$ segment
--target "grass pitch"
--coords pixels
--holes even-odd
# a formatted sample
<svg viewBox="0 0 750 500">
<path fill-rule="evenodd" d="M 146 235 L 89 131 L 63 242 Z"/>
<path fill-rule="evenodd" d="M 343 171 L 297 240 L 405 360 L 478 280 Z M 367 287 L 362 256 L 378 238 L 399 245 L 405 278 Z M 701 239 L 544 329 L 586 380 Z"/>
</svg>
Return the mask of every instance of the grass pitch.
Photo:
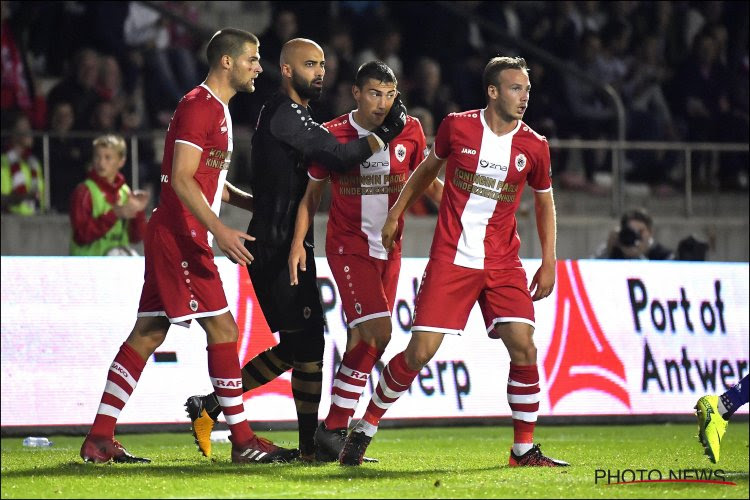
<svg viewBox="0 0 750 500">
<path fill-rule="evenodd" d="M 84 464 L 78 454 L 83 437 L 52 436 L 53 448 L 23 448 L 21 438 L 2 438 L 2 498 L 151 498 L 174 497 L 210 498 L 247 497 L 270 498 L 704 498 L 748 498 L 748 425 L 744 420 L 730 424 L 722 446 L 720 464 L 710 464 L 696 438 L 696 424 L 609 426 L 539 426 L 535 436 L 547 455 L 571 462 L 571 468 L 509 468 L 507 464 L 512 432 L 509 427 L 382 429 L 368 448 L 368 456 L 380 458 L 380 463 L 353 468 L 332 464 L 312 465 L 300 463 L 234 466 L 230 461 L 230 444 L 214 444 L 214 461 L 204 458 L 196 450 L 190 433 L 123 435 L 120 441 L 134 454 L 151 458 L 152 464 Z M 597 468 L 613 474 L 627 470 L 658 471 L 666 479 L 672 471 L 696 479 L 696 470 L 723 475 L 725 481 L 735 482 L 736 486 L 692 482 L 607 484 L 607 479 L 596 481 Z M 296 447 L 296 432 L 268 432 L 262 434 L 283 446 Z M 644 478 L 657 479 L 656 471 Z M 621 477 L 630 482 L 629 472 Z"/>
</svg>

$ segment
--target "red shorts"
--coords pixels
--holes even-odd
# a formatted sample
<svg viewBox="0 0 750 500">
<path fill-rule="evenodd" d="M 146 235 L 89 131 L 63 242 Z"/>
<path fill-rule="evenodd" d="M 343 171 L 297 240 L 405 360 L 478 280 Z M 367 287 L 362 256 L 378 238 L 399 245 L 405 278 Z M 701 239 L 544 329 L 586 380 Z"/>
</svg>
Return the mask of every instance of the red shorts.
<svg viewBox="0 0 750 500">
<path fill-rule="evenodd" d="M 413 326 L 411 330 L 427 331 L 451 334 L 460 334 L 465 327 L 470 313 L 476 301 L 478 300 L 488 334 L 492 338 L 495 324 L 506 322 L 520 322 L 535 326 L 533 304 L 528 288 L 525 271 L 521 268 L 509 269 L 472 269 L 441 261 L 430 259 L 425 270 L 416 300 Z"/>
<path fill-rule="evenodd" d="M 384 260 L 371 257 L 352 254 L 328 255 L 328 262 L 337 285 L 348 325 L 351 329 L 363 322 L 374 318 L 390 316 L 394 305 L 401 263 L 400 259 Z"/>
<path fill-rule="evenodd" d="M 221 279 L 214 258 L 213 252 L 206 242 L 200 242 L 187 235 L 178 235 L 162 225 L 148 223 L 144 242 L 145 260 L 144 283 L 138 309 L 138 317 L 159 316 L 166 316 L 170 322 L 188 327 L 191 319 L 219 315 L 229 310 Z"/>
</svg>

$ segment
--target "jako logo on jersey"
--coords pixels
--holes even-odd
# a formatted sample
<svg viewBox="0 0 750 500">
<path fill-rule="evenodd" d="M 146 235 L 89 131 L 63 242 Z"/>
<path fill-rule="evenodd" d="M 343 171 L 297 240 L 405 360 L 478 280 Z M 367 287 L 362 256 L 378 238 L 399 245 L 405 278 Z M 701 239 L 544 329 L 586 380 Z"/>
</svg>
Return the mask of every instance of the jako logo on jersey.
<svg viewBox="0 0 750 500">
<path fill-rule="evenodd" d="M 461 153 L 464 154 L 476 155 L 476 150 L 464 147 L 463 149 L 462 147 Z"/>
<path fill-rule="evenodd" d="M 498 169 L 502 171 L 507 171 L 508 167 L 503 165 L 495 164 L 483 159 L 480 159 L 479 164 L 480 167 L 485 168 Z"/>
<path fill-rule="evenodd" d="M 168 174 L 162 174 L 161 177 L 161 182 L 164 183 L 169 183 L 169 179 Z"/>
<path fill-rule="evenodd" d="M 515 161 L 515 165 L 518 171 L 522 171 L 526 165 L 526 160 L 527 162 L 525 155 L 521 153 L 519 153 L 516 157 Z"/>
<path fill-rule="evenodd" d="M 577 261 L 565 260 L 563 266 L 557 266 L 557 303 L 555 324 L 549 348 L 544 363 L 551 409 L 566 395 L 582 390 L 592 390 L 606 393 L 621 401 L 627 408 L 631 407 L 623 364 L 608 342 L 595 316 L 582 281 Z"/>
<path fill-rule="evenodd" d="M 403 162 L 406 156 L 406 147 L 402 144 L 398 144 L 395 148 L 395 154 L 396 158 L 399 162 Z"/>
<path fill-rule="evenodd" d="M 226 125 L 226 117 L 224 117 L 221 122 L 220 125 L 220 132 L 221 134 L 225 134 L 228 130 L 228 129 Z"/>
</svg>

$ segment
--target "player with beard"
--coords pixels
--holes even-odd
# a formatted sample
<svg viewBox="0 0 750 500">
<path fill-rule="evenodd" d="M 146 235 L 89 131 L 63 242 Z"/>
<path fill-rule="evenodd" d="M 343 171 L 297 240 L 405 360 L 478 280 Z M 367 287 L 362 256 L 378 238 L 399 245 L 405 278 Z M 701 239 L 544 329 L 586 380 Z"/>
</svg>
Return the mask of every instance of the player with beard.
<svg viewBox="0 0 750 500">
<path fill-rule="evenodd" d="M 113 437 L 118 417 L 135 389 L 148 359 L 165 340 L 171 324 L 188 327 L 194 318 L 205 331 L 207 338 L 208 373 L 226 417 L 232 441 L 231 460 L 235 463 L 259 463 L 288 461 L 294 458 L 294 450 L 280 448 L 254 434 L 245 417 L 241 389 L 241 372 L 237 356 L 238 328 L 229 308 L 211 247 L 213 237 L 226 256 L 242 266 L 249 265 L 253 258 L 241 241 L 254 237 L 223 224 L 218 217 L 221 201 L 252 211 L 253 197 L 225 181 L 233 152 L 232 123 L 227 102 L 238 92 L 253 92 L 255 80 L 261 72 L 258 37 L 245 31 L 228 28 L 217 32 L 208 43 L 206 53 L 210 67 L 206 80 L 186 94 L 180 101 L 172 117 L 166 135 L 161 174 L 161 195 L 159 203 L 148 223 L 145 240 L 145 266 L 144 281 L 135 325 L 110 365 L 103 394 L 93 424 L 81 447 L 80 454 L 85 462 L 149 463 L 149 459 L 133 456 Z"/>
<path fill-rule="evenodd" d="M 245 245 L 255 258 L 248 270 L 259 303 L 271 330 L 279 333 L 280 343 L 255 357 L 242 368 L 243 391 L 248 391 L 267 383 L 291 368 L 292 372 L 291 385 L 298 417 L 300 455 L 305 460 L 313 460 L 315 456 L 314 434 L 318 424 L 317 419 L 322 386 L 322 368 L 324 348 L 324 317 L 316 280 L 313 247 L 313 230 L 309 230 L 304 239 L 308 267 L 298 274 L 299 285 L 292 287 L 287 262 L 292 240 L 297 210 L 308 184 L 307 163 L 313 161 L 333 171 L 343 172 L 381 150 L 402 131 L 406 123 L 406 109 L 398 96 L 381 126 L 353 142 L 341 143 L 310 116 L 308 104 L 321 96 L 325 69 L 324 50 L 313 40 L 298 38 L 289 41 L 283 46 L 280 58 L 282 88 L 262 108 L 252 140 L 250 183 L 254 198 L 254 212 L 248 231 L 257 239 Z M 193 424 L 193 433 L 200 451 L 208 457 L 211 452 L 210 433 L 222 409 L 215 394 L 190 397 L 185 406 Z"/>
</svg>

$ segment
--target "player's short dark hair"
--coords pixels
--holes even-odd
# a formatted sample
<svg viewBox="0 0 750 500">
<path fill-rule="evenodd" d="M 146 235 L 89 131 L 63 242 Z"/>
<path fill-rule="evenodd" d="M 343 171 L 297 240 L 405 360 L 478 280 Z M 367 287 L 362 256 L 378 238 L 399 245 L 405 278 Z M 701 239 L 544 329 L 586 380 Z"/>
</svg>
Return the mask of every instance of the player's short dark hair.
<svg viewBox="0 0 750 500">
<path fill-rule="evenodd" d="M 210 67 L 216 66 L 223 55 L 228 55 L 233 58 L 238 57 L 243 51 L 246 42 L 259 47 L 259 39 L 253 34 L 246 31 L 234 28 L 224 28 L 214 34 L 208 44 L 206 51 L 207 59 Z"/>
<path fill-rule="evenodd" d="M 392 83 L 397 86 L 397 79 L 393 71 L 388 65 L 381 61 L 372 61 L 364 63 L 360 66 L 356 74 L 354 84 L 361 89 L 370 78 L 376 80 L 382 84 L 387 84 Z"/>
<path fill-rule="evenodd" d="M 483 73 L 483 78 L 482 82 L 485 93 L 490 85 L 497 86 L 499 74 L 506 69 L 518 69 L 528 72 L 527 64 L 524 58 L 520 57 L 515 57 L 499 56 L 491 59 L 486 66 Z"/>
</svg>

